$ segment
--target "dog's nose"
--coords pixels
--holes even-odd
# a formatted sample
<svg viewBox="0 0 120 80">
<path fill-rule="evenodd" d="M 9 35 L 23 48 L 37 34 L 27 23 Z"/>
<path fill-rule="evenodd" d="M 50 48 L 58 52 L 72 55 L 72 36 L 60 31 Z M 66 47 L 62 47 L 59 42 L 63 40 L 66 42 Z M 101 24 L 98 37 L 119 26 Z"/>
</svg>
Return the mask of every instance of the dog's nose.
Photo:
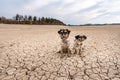
<svg viewBox="0 0 120 80">
<path fill-rule="evenodd" d="M 67 36 L 65 35 L 67 34 L 63 34 L 63 37 Z"/>
</svg>

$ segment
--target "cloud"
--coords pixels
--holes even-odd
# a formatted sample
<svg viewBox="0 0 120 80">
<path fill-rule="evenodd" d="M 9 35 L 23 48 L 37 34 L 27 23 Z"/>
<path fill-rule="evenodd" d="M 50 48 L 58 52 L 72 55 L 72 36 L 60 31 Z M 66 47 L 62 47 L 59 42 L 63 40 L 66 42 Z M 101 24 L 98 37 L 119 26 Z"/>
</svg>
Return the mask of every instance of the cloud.
<svg viewBox="0 0 120 80">
<path fill-rule="evenodd" d="M 31 0 L 32 1 L 23 6 L 23 8 L 27 10 L 28 11 L 34 11 L 38 9 L 42 8 L 47 5 L 48 5 L 56 0 L 33 0 L 35 1 Z"/>
<path fill-rule="evenodd" d="M 4 7 L 4 9 L 0 8 L 1 10 L 0 16 L 4 14 L 7 15 L 15 15 L 17 13 L 25 15 L 26 14 L 31 15 L 35 15 L 41 17 L 41 16 L 50 17 L 56 18 L 61 20 L 67 24 L 77 24 L 94 23 L 105 23 L 120 22 L 120 6 L 119 8 L 120 1 L 118 0 L 83 0 L 85 1 L 81 0 L 9 0 L 7 3 L 5 0 L 1 0 L 2 4 L 0 7 Z M 7 6 L 4 6 L 5 5 Z"/>
<path fill-rule="evenodd" d="M 95 0 L 91 0 L 91 1 L 86 0 L 83 2 L 80 0 L 79 1 L 75 1 L 72 3 L 68 5 L 66 4 L 68 6 L 64 6 L 59 9 L 59 10 L 61 13 L 62 15 L 62 13 L 65 14 L 63 13 L 68 14 L 75 13 L 76 12 L 90 7 L 96 4 Z"/>
</svg>

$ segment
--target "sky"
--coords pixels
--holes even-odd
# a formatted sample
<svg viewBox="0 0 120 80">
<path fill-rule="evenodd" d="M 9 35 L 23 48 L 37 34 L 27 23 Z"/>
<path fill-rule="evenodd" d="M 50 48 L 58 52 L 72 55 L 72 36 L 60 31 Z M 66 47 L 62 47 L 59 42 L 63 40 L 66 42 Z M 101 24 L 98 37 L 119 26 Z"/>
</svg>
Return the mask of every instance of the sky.
<svg viewBox="0 0 120 80">
<path fill-rule="evenodd" d="M 23 15 L 30 15 L 40 17 L 50 17 L 58 19 L 62 21 L 66 24 L 74 24 L 72 25 L 86 24 L 90 23 L 95 24 L 114 23 L 120 23 L 120 0 L 0 0 L 0 16 L 4 16 L 8 18 L 11 18 L 17 14 L 17 13 Z"/>
</svg>

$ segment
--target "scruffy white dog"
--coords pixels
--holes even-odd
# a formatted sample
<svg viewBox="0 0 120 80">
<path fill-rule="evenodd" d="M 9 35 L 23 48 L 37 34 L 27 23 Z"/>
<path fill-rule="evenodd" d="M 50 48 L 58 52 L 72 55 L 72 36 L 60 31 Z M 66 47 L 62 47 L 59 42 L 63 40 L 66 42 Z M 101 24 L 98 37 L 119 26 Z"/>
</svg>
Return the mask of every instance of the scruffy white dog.
<svg viewBox="0 0 120 80">
<path fill-rule="evenodd" d="M 67 29 L 60 29 L 58 32 L 59 36 L 60 34 L 61 42 L 61 48 L 60 53 L 70 53 L 69 45 L 70 45 L 67 39 L 68 39 L 69 35 L 71 31 Z"/>
<path fill-rule="evenodd" d="M 75 40 L 73 48 L 73 52 L 71 53 L 76 54 L 82 55 L 81 54 L 82 49 L 83 41 L 87 39 L 88 38 L 84 35 L 76 35 L 75 38 Z"/>
</svg>

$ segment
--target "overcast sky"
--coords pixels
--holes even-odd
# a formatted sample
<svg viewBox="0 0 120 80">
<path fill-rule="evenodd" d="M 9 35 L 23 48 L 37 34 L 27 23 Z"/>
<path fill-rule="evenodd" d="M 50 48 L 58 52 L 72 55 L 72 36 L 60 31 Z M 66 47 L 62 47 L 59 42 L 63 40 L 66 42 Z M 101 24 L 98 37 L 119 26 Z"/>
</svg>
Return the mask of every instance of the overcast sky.
<svg viewBox="0 0 120 80">
<path fill-rule="evenodd" d="M 11 18 L 17 14 L 17 13 L 20 14 L 25 15 L 30 15 L 35 16 L 33 15 L 40 17 L 44 16 L 45 17 L 52 17 L 60 20 L 67 24 L 78 24 L 95 23 L 120 23 L 120 0 L 0 0 L 0 16 L 5 16 L 9 18 Z"/>
</svg>

